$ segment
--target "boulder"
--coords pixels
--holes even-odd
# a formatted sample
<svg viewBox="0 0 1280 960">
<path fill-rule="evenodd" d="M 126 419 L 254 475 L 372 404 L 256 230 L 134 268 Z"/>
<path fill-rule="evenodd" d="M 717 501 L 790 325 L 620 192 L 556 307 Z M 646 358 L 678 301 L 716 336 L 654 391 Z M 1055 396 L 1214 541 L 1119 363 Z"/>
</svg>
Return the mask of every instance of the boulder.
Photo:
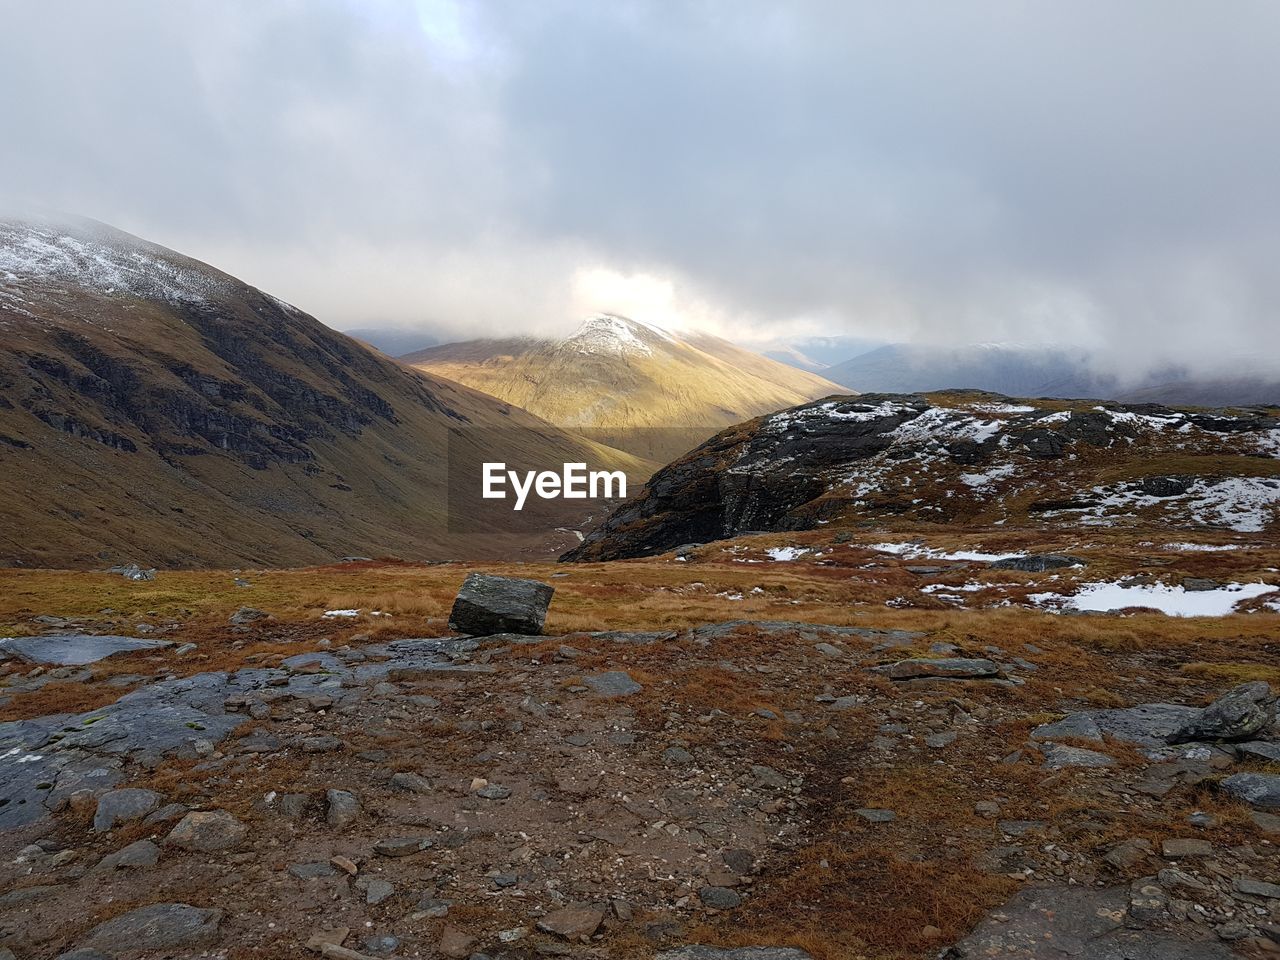
<svg viewBox="0 0 1280 960">
<path fill-rule="evenodd" d="M 1269 684 L 1261 680 L 1242 684 L 1221 697 L 1196 716 L 1180 726 L 1169 736 L 1168 742 L 1173 744 L 1209 740 L 1245 740 L 1251 738 L 1270 723 L 1274 699 Z"/>
<path fill-rule="evenodd" d="M 449 619 L 450 630 L 473 636 L 483 636 L 502 633 L 517 633 L 529 635 L 541 635 L 548 607 L 554 593 L 553 586 L 533 580 L 473 573 L 468 575 L 457 595 Z"/>
</svg>

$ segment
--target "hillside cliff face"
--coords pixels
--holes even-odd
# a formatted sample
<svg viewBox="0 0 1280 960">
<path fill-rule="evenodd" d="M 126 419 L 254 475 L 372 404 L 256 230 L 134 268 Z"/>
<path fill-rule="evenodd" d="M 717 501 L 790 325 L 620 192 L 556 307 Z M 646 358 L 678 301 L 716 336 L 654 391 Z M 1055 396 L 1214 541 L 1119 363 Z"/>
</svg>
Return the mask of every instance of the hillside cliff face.
<svg viewBox="0 0 1280 960">
<path fill-rule="evenodd" d="M 662 463 L 680 455 L 726 426 L 760 414 L 846 390 L 822 378 L 746 351 L 718 338 L 702 335 L 683 336 L 624 317 L 601 315 L 586 321 L 574 334 L 562 340 L 531 338 L 469 341 L 430 348 L 401 358 L 417 369 L 463 383 L 515 405 L 564 428 Z"/>
<path fill-rule="evenodd" d="M 479 444 L 489 428 L 580 457 L 589 446 L 501 402 L 454 384 L 409 371 L 292 307 L 211 267 L 97 223 L 70 225 L 0 221 L 0 564 L 78 565 L 135 559 L 164 565 L 321 562 L 347 554 L 394 553 L 418 557 L 453 556 L 459 545 L 447 531 L 445 450 L 450 427 L 473 431 Z M 629 457 L 593 450 L 605 459 L 630 462 Z"/>
<path fill-rule="evenodd" d="M 1275 410 L 1179 410 L 1160 406 L 1026 401 L 976 394 L 892 395 L 866 394 L 803 405 L 732 427 L 655 474 L 639 496 L 616 511 L 563 559 L 605 560 L 652 555 L 685 544 L 732 537 L 750 531 L 779 531 L 868 523 L 1000 525 L 1178 525 L 1186 529 L 1215 528 L 1250 533 L 1275 529 L 1280 502 L 1280 418 Z"/>
</svg>

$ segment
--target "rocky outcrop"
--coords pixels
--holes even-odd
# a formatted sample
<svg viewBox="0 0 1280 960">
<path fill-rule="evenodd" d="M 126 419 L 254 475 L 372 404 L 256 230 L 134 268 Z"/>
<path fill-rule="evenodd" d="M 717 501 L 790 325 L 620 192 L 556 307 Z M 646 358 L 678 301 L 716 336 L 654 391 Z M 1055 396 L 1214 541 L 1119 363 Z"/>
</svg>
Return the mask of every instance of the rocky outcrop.
<svg viewBox="0 0 1280 960">
<path fill-rule="evenodd" d="M 1280 418 L 1252 415 L 1211 417 L 1161 407 L 1110 404 L 1071 408 L 991 396 L 941 394 L 931 396 L 867 394 L 807 404 L 729 428 L 656 473 L 639 496 L 622 505 L 561 559 L 572 561 L 599 561 L 643 556 L 748 533 L 812 529 L 834 521 L 854 522 L 896 517 L 931 522 L 1007 522 L 1012 508 L 1049 523 L 1065 512 L 1064 522 L 1079 522 L 1081 512 L 1101 525 L 1134 521 L 1146 511 L 1160 511 L 1176 522 L 1206 523 L 1229 484 L 1247 483 L 1247 497 L 1280 503 L 1280 485 L 1266 478 L 1154 476 L 1117 485 L 1105 481 L 1104 465 L 1128 464 L 1138 454 L 1194 450 L 1258 456 L 1280 436 Z M 1072 556 L 1025 557 L 1009 567 L 1037 572 L 1079 562 Z M 1264 529 L 1271 515 L 1261 510 L 1255 519 L 1224 515 L 1222 525 L 1242 530 Z M 1017 498 L 1018 507 L 1001 500 L 1004 489 L 1043 495 Z"/>
</svg>

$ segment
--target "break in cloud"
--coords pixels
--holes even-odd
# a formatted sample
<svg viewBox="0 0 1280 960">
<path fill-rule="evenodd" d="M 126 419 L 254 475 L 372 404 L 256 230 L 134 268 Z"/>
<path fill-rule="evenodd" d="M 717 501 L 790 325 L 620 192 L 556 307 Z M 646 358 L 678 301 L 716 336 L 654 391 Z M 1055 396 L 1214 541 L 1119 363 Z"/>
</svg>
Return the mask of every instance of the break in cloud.
<svg viewBox="0 0 1280 960">
<path fill-rule="evenodd" d="M 1280 6 L 1265 0 L 1130 0 L 819 2 L 621 0 L 617 3 L 423 0 L 126 0 L 0 1 L 0 85 L 7 91 L 0 182 L 9 203 L 91 215 L 211 262 L 299 305 L 336 327 L 425 327 L 447 336 L 561 331 L 587 311 L 610 310 L 721 333 L 747 343 L 820 334 L 922 342 L 1045 341 L 1103 349 L 1123 368 L 1178 360 L 1207 367 L 1280 354 L 1280 189 L 1280 126 L 1273 117 L 1280 86 Z"/>
</svg>

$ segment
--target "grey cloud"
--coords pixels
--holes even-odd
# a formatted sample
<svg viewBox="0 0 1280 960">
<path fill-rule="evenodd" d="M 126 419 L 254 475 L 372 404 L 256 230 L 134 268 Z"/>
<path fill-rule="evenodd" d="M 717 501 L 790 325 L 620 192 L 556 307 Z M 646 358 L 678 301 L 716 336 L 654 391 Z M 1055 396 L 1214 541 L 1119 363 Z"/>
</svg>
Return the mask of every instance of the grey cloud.
<svg viewBox="0 0 1280 960">
<path fill-rule="evenodd" d="M 1015 338 L 1102 347 L 1120 368 L 1166 362 L 1225 363 L 1242 354 L 1280 358 L 1280 280 L 1272 266 L 1280 252 L 1280 128 L 1270 117 L 1280 88 L 1280 8 L 1263 0 L 1021 3 L 831 2 L 447 2 L 87 2 L 1 5 L 0 84 L 15 91 L 0 178 L 14 201 L 38 202 L 104 219 L 215 262 L 341 326 L 426 323 L 460 336 L 571 324 L 575 274 L 588 267 L 668 278 L 692 319 L 762 342 L 775 331 L 953 342 Z"/>
</svg>

